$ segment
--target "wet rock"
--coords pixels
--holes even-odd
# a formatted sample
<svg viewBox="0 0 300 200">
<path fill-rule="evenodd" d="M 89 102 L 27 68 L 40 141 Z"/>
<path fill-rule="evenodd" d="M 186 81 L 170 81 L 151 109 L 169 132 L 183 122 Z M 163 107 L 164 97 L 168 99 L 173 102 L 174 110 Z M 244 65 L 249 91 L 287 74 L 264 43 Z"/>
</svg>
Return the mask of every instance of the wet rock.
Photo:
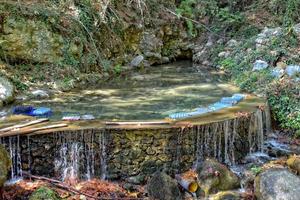
<svg viewBox="0 0 300 200">
<path fill-rule="evenodd" d="M 292 156 L 287 160 L 287 164 L 290 168 L 296 172 L 297 172 L 298 176 L 300 173 L 300 156 L 292 155 L 294 156 Z"/>
<path fill-rule="evenodd" d="M 35 90 L 31 92 L 31 94 L 33 98 L 42 99 L 49 98 L 49 94 L 45 91 L 43 90 Z"/>
<path fill-rule="evenodd" d="M 149 195 L 150 199 L 169 200 L 181 200 L 184 198 L 183 197 L 178 187 L 178 186 L 177 182 L 165 173 L 163 172 L 156 172 L 153 176 L 148 183 L 147 188 Z"/>
<path fill-rule="evenodd" d="M 289 77 L 293 77 L 297 75 L 298 74 L 300 74 L 300 66 L 298 65 L 289 65 L 288 67 L 287 65 L 285 72 L 287 73 Z"/>
<path fill-rule="evenodd" d="M 198 177 L 200 184 L 206 195 L 220 191 L 236 189 L 240 186 L 240 181 L 238 177 L 224 165 L 220 163 L 214 159 L 206 159 L 197 169 Z"/>
<path fill-rule="evenodd" d="M 11 163 L 10 158 L 8 153 L 2 145 L 0 145 L 0 188 L 2 187 L 7 179 L 8 172 L 11 165 Z"/>
<path fill-rule="evenodd" d="M 1 108 L 3 104 L 6 104 L 12 102 L 14 99 L 14 87 L 12 83 L 6 78 L 4 77 L 0 77 L 0 106 Z"/>
<path fill-rule="evenodd" d="M 273 140 L 269 140 L 265 142 L 266 152 L 267 152 L 269 156 L 276 157 L 287 156 L 291 154 L 292 152 L 290 150 L 288 145 L 277 142 L 279 141 Z"/>
<path fill-rule="evenodd" d="M 226 191 L 224 192 L 220 192 L 214 195 L 210 196 L 210 198 L 208 199 L 213 200 L 240 200 L 242 198 L 240 194 L 241 193 L 239 193 L 235 191 Z"/>
<path fill-rule="evenodd" d="M 253 67 L 252 71 L 260 71 L 264 69 L 268 68 L 268 66 L 269 66 L 267 62 L 262 60 L 256 60 Z"/>
<path fill-rule="evenodd" d="M 60 199 L 56 193 L 52 190 L 46 187 L 41 187 L 35 191 L 29 198 L 29 200 L 58 200 Z"/>
<path fill-rule="evenodd" d="M 252 153 L 247 155 L 244 159 L 243 162 L 246 163 L 250 163 L 258 165 L 261 165 L 267 162 L 272 160 L 272 159 L 268 154 L 259 152 L 255 152 L 257 153 Z"/>
<path fill-rule="evenodd" d="M 141 67 L 142 63 L 144 59 L 144 56 L 140 55 L 136 57 L 131 61 L 130 66 L 135 67 Z"/>
<path fill-rule="evenodd" d="M 299 184 L 300 186 L 300 178 L 285 169 L 270 169 L 260 174 L 255 180 L 255 194 L 258 200 L 298 200 L 300 195 Z"/>
</svg>

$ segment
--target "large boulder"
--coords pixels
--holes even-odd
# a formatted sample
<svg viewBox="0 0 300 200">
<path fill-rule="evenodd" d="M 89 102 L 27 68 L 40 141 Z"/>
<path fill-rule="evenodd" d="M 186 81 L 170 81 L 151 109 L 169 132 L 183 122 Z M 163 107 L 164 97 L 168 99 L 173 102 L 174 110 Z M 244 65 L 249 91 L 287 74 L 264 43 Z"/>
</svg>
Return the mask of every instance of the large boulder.
<svg viewBox="0 0 300 200">
<path fill-rule="evenodd" d="M 217 160 L 213 159 L 207 159 L 197 168 L 198 178 L 200 182 L 200 186 L 204 191 L 206 196 L 207 196 L 212 193 L 215 193 L 219 191 L 232 190 L 238 188 L 240 185 L 240 181 L 238 177 L 224 165 L 218 162 Z"/>
<path fill-rule="evenodd" d="M 7 78 L 3 77 L 0 76 L 0 107 L 2 107 L 4 103 L 5 104 L 12 102 L 14 99 L 14 87 L 13 85 Z"/>
<path fill-rule="evenodd" d="M 8 153 L 2 145 L 0 145 L 0 188 L 2 187 L 7 179 L 8 172 L 10 168 L 11 164 L 10 158 Z"/>
<path fill-rule="evenodd" d="M 258 200 L 299 200 L 300 194 L 300 178 L 290 172 L 286 169 L 270 169 L 266 171 L 257 176 L 255 180 L 255 194 Z"/>
<path fill-rule="evenodd" d="M 57 194 L 57 193 L 50 189 L 46 187 L 41 187 L 37 189 L 29 198 L 29 200 L 58 200 L 60 199 Z"/>
<path fill-rule="evenodd" d="M 169 200 L 182 200 L 183 196 L 180 191 L 177 182 L 165 173 L 163 172 L 155 172 L 153 176 L 148 183 L 147 188 L 147 189 L 150 199 Z"/>
</svg>

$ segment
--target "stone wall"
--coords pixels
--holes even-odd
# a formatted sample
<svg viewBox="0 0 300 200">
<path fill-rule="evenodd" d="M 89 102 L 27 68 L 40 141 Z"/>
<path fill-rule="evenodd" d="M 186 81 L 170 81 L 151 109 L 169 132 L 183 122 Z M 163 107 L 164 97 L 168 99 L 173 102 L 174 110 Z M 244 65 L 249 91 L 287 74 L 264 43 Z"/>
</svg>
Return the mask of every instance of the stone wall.
<svg viewBox="0 0 300 200">
<path fill-rule="evenodd" d="M 14 175 L 21 175 L 21 168 L 34 174 L 65 179 L 71 174 L 75 175 L 83 179 L 95 177 L 113 180 L 125 180 L 129 182 L 138 184 L 144 182 L 148 176 L 158 170 L 163 169 L 171 174 L 182 172 L 191 168 L 199 163 L 206 157 L 214 157 L 223 162 L 230 164 L 238 163 L 247 153 L 262 149 L 263 139 L 265 131 L 268 127 L 265 119 L 265 115 L 263 111 L 259 110 L 251 115 L 225 121 L 185 128 L 177 128 L 179 127 L 160 129 L 155 128 L 145 129 L 135 129 L 131 130 L 123 129 L 102 129 L 56 132 L 51 134 L 3 138 L 2 142 L 12 154 L 14 166 Z"/>
</svg>

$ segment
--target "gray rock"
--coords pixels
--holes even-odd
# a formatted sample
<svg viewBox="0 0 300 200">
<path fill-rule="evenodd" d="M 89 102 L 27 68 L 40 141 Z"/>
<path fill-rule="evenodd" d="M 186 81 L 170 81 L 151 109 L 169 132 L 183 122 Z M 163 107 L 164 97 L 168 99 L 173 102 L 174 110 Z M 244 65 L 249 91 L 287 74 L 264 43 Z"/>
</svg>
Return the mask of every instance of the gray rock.
<svg viewBox="0 0 300 200">
<path fill-rule="evenodd" d="M 150 199 L 169 200 L 182 200 L 183 196 L 179 190 L 177 182 L 165 173 L 163 172 L 155 172 L 153 176 L 148 183 L 147 188 L 149 195 Z"/>
<path fill-rule="evenodd" d="M 218 57 L 223 58 L 228 58 L 230 54 L 230 52 L 226 51 L 222 51 L 224 52 L 220 52 L 218 55 Z"/>
<path fill-rule="evenodd" d="M 236 47 L 238 44 L 238 42 L 236 40 L 232 39 L 228 41 L 226 45 L 227 46 L 230 48 Z"/>
<path fill-rule="evenodd" d="M 256 60 L 253 67 L 252 71 L 260 71 L 264 69 L 268 68 L 268 66 L 269 66 L 267 62 L 262 60 Z"/>
<path fill-rule="evenodd" d="M 263 34 L 267 37 L 274 36 L 279 36 L 283 34 L 282 28 L 278 27 L 276 28 L 264 28 L 263 32 L 261 33 Z"/>
<path fill-rule="evenodd" d="M 299 200 L 300 194 L 300 178 L 285 169 L 270 169 L 260 174 L 255 180 L 255 194 L 258 200 Z"/>
<path fill-rule="evenodd" d="M 271 75 L 276 78 L 281 78 L 284 74 L 284 69 L 280 68 L 281 67 L 277 67 L 273 69 L 272 68 Z"/>
<path fill-rule="evenodd" d="M 300 35 L 300 23 L 298 24 L 296 24 L 293 28 L 294 32 L 299 35 Z"/>
<path fill-rule="evenodd" d="M 136 57 L 131 61 L 130 66 L 135 67 L 139 67 L 143 61 L 144 60 L 144 56 L 140 55 Z"/>
<path fill-rule="evenodd" d="M 46 91 L 42 90 L 35 90 L 31 92 L 31 95 L 35 98 L 43 99 L 48 98 L 49 98 L 49 95 Z"/>
<path fill-rule="evenodd" d="M 0 107 L 4 104 L 6 104 L 12 102 L 14 99 L 14 87 L 12 83 L 6 78 L 4 77 L 0 77 Z"/>
<path fill-rule="evenodd" d="M 300 66 L 298 65 L 291 65 L 287 66 L 285 71 L 288 75 L 288 76 L 292 77 L 298 74 L 300 74 Z"/>
</svg>

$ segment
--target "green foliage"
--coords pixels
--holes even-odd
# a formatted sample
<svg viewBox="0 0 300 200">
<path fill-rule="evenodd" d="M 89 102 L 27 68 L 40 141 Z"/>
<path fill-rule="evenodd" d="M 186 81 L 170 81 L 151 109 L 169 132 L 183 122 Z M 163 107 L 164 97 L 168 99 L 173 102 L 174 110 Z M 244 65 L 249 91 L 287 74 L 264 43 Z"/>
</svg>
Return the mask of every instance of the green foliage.
<svg viewBox="0 0 300 200">
<path fill-rule="evenodd" d="M 182 0 L 180 4 L 176 11 L 179 16 L 183 16 L 187 18 L 186 21 L 188 32 L 190 36 L 195 37 L 196 35 L 196 31 L 194 25 L 192 21 L 195 17 L 195 13 L 194 6 L 196 2 L 195 0 Z"/>
<path fill-rule="evenodd" d="M 288 27 L 291 26 L 296 23 L 299 22 L 300 15 L 298 11 L 300 10 L 300 1 L 298 0 L 271 0 L 271 1 L 269 4 L 271 11 L 279 17 L 280 21 L 283 25 Z"/>
<path fill-rule="evenodd" d="M 117 75 L 121 74 L 122 70 L 122 66 L 120 64 L 116 64 L 118 65 L 114 66 L 113 70 L 116 75 Z"/>
<path fill-rule="evenodd" d="M 258 166 L 252 166 L 254 167 L 250 167 L 252 168 L 250 169 L 252 173 L 254 173 L 256 175 L 262 172 L 262 168 Z"/>
<path fill-rule="evenodd" d="M 22 81 L 21 80 L 20 76 L 19 78 L 18 75 L 15 75 L 11 77 L 12 82 L 18 91 L 25 91 L 29 89 L 29 86 L 27 85 Z"/>
<path fill-rule="evenodd" d="M 235 13 L 227 7 L 223 8 L 220 8 L 217 14 L 217 17 L 220 22 L 224 23 L 225 26 L 240 26 L 242 22 L 243 24 L 244 18 L 239 12 L 235 12 Z"/>
<path fill-rule="evenodd" d="M 271 106 L 275 113 L 276 113 L 275 118 L 280 122 L 282 127 L 296 130 L 300 130 L 300 104 L 299 95 L 300 87 L 299 83 L 295 82 L 291 82 L 287 80 L 282 80 L 279 82 L 277 82 L 270 87 L 268 91 L 268 99 Z"/>
<path fill-rule="evenodd" d="M 52 190 L 46 187 L 41 187 L 35 191 L 30 197 L 29 200 L 58 200 L 60 199 L 56 193 Z"/>
</svg>

